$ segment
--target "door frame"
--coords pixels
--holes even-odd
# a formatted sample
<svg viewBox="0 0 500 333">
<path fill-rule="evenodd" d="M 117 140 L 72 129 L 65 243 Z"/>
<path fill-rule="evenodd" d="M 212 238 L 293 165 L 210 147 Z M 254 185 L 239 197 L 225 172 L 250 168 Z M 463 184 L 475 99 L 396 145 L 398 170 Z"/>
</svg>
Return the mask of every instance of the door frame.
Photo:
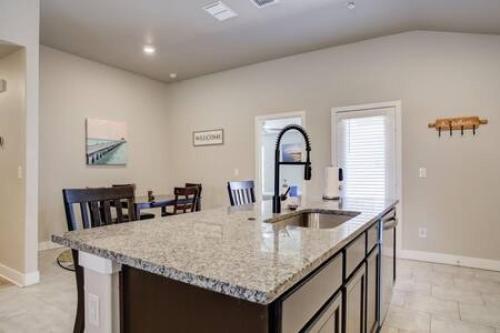
<svg viewBox="0 0 500 333">
<path fill-rule="evenodd" d="M 402 110 L 402 100 L 395 100 L 397 101 L 392 101 L 345 106 L 335 107 L 331 108 L 331 137 L 330 141 L 331 145 L 331 161 L 332 165 L 337 165 L 336 132 L 336 122 L 337 114 L 343 112 L 368 111 L 373 109 L 394 108 L 395 112 L 394 127 L 395 152 L 394 163 L 395 161 L 396 184 L 395 188 L 396 194 L 396 198 L 399 198 L 399 202 L 397 206 L 397 212 L 399 221 L 396 234 L 396 245 L 397 255 L 401 257 L 401 252 L 403 248 L 403 198 L 402 175 L 402 118 L 401 114 Z"/>
<path fill-rule="evenodd" d="M 304 109 L 299 111 L 283 112 L 279 113 L 267 114 L 255 116 L 254 141 L 255 163 L 255 184 L 256 202 L 261 202 L 262 198 L 262 185 L 261 187 L 262 180 L 261 165 L 262 161 L 260 148 L 262 143 L 260 132 L 262 125 L 264 121 L 277 119 L 288 118 L 301 118 L 302 123 L 302 127 L 306 129 L 306 112 Z M 302 199 L 306 198 L 306 191 L 305 180 L 304 182 L 304 186 L 302 186 Z"/>
</svg>

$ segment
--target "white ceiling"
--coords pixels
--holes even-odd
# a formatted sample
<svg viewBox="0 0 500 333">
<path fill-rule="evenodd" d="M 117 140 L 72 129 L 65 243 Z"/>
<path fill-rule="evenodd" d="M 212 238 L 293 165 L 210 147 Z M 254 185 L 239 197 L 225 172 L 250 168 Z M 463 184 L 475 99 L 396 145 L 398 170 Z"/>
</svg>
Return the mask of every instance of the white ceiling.
<svg viewBox="0 0 500 333">
<path fill-rule="evenodd" d="M 169 74 L 174 72 L 178 74 L 177 80 L 189 78 L 240 66 L 322 48 L 410 30 L 430 30 L 500 34 L 500 0 L 354 0 L 357 7 L 353 10 L 347 9 L 345 0 L 281 0 L 278 4 L 259 9 L 248 0 L 224 0 L 226 4 L 238 13 L 238 17 L 220 23 L 201 9 L 212 0 L 41 0 L 41 40 L 42 44 L 100 62 L 142 74 L 155 79 L 171 82 Z M 142 46 L 147 43 L 153 43 L 158 50 L 154 56 L 145 56 L 142 52 Z"/>
</svg>

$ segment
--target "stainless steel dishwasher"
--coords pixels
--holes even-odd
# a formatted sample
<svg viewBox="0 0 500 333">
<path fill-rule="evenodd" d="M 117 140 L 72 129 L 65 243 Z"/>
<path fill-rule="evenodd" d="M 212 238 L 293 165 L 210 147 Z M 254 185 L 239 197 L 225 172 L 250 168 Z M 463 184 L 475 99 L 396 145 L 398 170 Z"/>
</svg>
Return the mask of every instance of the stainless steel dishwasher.
<svg viewBox="0 0 500 333">
<path fill-rule="evenodd" d="M 381 289 L 380 296 L 380 323 L 383 323 L 387 314 L 392 299 L 394 286 L 396 279 L 396 229 L 398 222 L 396 214 L 396 210 L 395 208 L 382 218 L 381 253 L 381 278 L 380 285 Z"/>
</svg>

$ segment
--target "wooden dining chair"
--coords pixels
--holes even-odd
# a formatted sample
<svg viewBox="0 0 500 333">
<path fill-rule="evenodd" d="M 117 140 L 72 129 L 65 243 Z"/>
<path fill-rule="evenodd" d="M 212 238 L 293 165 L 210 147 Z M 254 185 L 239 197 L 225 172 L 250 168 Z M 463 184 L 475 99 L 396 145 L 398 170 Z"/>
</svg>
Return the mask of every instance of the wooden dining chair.
<svg viewBox="0 0 500 333">
<path fill-rule="evenodd" d="M 155 218 L 155 214 L 151 213 L 147 213 L 141 212 L 140 211 L 138 219 L 141 220 L 153 219 Z M 132 186 L 134 191 L 134 196 L 135 194 L 136 188 L 136 184 L 132 183 L 130 184 L 115 184 L 111 186 L 114 187 L 121 187 Z M 126 215 L 125 218 L 127 218 Z"/>
<path fill-rule="evenodd" d="M 185 187 L 197 187 L 198 189 L 198 191 L 195 204 L 195 211 L 201 211 L 201 202 L 202 184 L 200 183 L 185 183 Z"/>
<path fill-rule="evenodd" d="M 174 194 L 175 196 L 173 208 L 173 212 L 169 212 L 165 210 L 162 214 L 162 216 L 176 215 L 182 213 L 194 212 L 196 209 L 196 200 L 198 193 L 198 188 L 193 186 L 191 187 L 178 187 L 174 188 Z"/>
<path fill-rule="evenodd" d="M 254 181 L 230 181 L 227 185 L 228 192 L 231 206 L 238 206 L 242 205 L 255 203 L 254 187 Z"/>
<path fill-rule="evenodd" d="M 63 197 L 68 229 L 70 231 L 93 228 L 118 223 L 133 221 L 137 220 L 134 204 L 134 189 L 130 186 L 122 186 L 124 187 L 106 188 L 76 189 L 67 189 L 63 190 Z M 79 264 L 78 251 L 72 249 L 72 254 L 75 270 L 77 289 L 77 309 L 73 333 L 84 333 L 84 276 L 83 269 Z M 122 204 L 123 200 L 127 202 L 127 206 L 125 209 Z M 114 210 L 116 217 L 111 217 Z M 79 214 L 80 219 L 76 218 Z"/>
</svg>

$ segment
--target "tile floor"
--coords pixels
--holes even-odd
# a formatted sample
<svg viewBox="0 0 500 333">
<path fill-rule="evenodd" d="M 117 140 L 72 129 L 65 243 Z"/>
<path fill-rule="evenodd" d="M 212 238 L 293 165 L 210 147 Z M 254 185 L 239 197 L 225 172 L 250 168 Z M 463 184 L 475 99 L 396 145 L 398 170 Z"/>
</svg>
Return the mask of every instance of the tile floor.
<svg viewBox="0 0 500 333">
<path fill-rule="evenodd" d="M 398 279 L 392 305 L 381 333 L 500 333 L 500 272 L 491 272 L 451 266 L 400 260 L 398 264 Z M 76 293 L 73 274 L 59 268 L 54 261 L 61 249 L 40 252 L 41 283 L 27 288 L 19 288 L 0 280 L 0 333 L 20 333 L 29 332 L 66 333 L 72 331 L 76 300 Z"/>
<path fill-rule="evenodd" d="M 493 272 L 453 266 L 401 260 L 398 263 L 398 278 L 392 303 L 381 333 L 401 333 L 405 332 L 426 333 L 500 333 L 500 272 Z"/>
<path fill-rule="evenodd" d="M 41 276 L 41 282 L 36 285 L 24 288 L 19 288 L 10 284 L 0 284 L 0 333 L 71 333 L 76 309 L 76 290 L 73 273 L 63 270 L 54 262 L 61 249 L 40 252 L 39 261 Z"/>
</svg>

